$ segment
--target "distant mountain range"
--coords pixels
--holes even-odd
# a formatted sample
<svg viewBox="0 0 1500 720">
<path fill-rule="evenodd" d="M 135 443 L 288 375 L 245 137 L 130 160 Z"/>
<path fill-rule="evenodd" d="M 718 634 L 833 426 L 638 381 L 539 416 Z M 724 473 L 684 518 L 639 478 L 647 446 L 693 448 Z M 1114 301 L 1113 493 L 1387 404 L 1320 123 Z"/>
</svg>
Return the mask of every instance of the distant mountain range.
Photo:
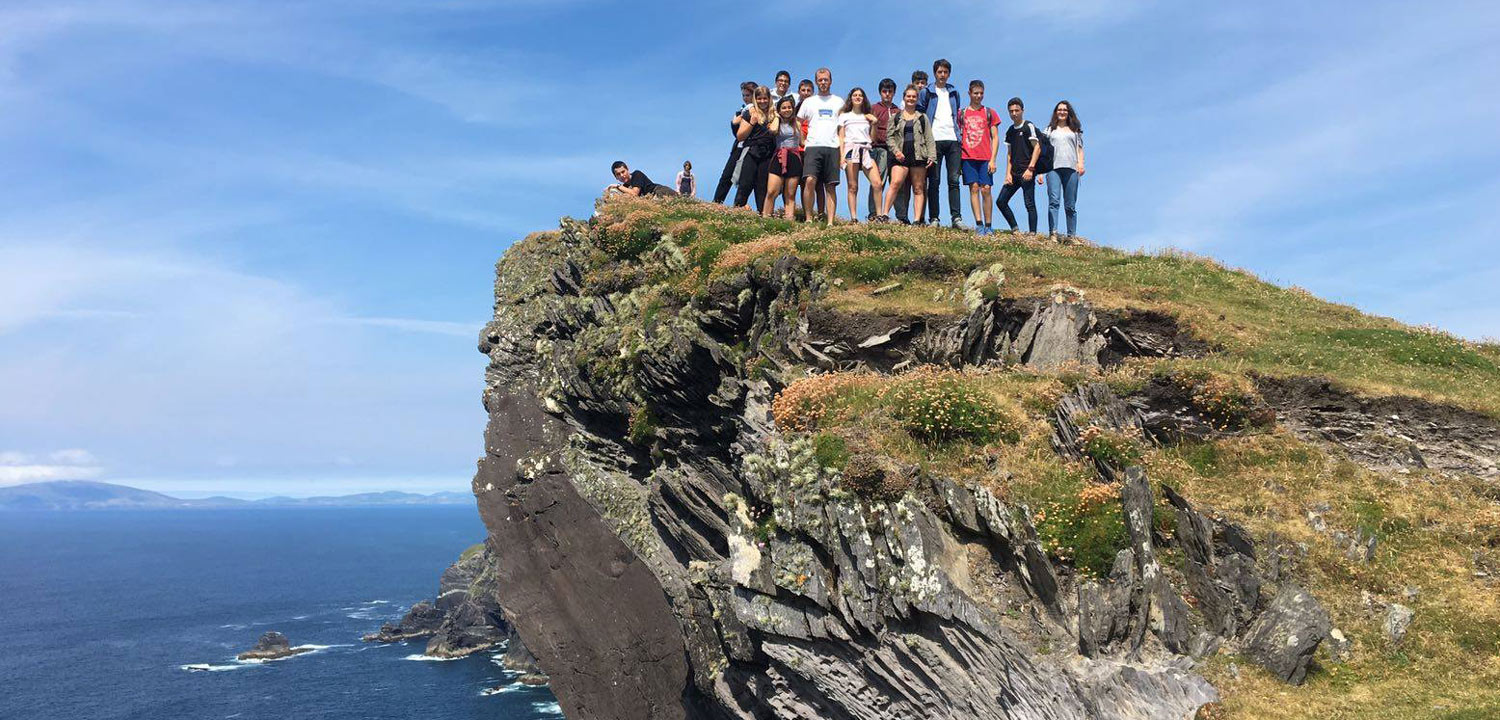
<svg viewBox="0 0 1500 720">
<path fill-rule="evenodd" d="M 254 500 L 220 497 L 183 499 L 156 492 L 115 484 L 86 481 L 52 481 L 0 487 L 0 511 L 47 510 L 247 508 L 296 507 L 349 507 L 458 504 L 475 502 L 472 494 L 460 492 L 440 492 L 427 495 L 394 491 L 300 498 L 276 497 Z"/>
</svg>

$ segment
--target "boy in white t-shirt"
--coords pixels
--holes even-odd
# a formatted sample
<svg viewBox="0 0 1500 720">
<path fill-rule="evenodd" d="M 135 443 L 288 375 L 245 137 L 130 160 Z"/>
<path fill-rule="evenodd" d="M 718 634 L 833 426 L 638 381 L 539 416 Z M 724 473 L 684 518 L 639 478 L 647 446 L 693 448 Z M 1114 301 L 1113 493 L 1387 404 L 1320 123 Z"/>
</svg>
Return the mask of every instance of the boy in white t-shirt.
<svg viewBox="0 0 1500 720">
<path fill-rule="evenodd" d="M 831 94 L 832 73 L 827 67 L 818 69 L 814 77 L 818 93 L 804 100 L 797 117 L 808 122 L 803 162 L 803 205 L 807 221 L 813 219 L 814 197 L 820 214 L 831 225 L 836 212 L 836 192 L 839 182 L 840 160 L 838 156 L 839 144 L 837 118 L 844 104 L 843 99 Z"/>
</svg>

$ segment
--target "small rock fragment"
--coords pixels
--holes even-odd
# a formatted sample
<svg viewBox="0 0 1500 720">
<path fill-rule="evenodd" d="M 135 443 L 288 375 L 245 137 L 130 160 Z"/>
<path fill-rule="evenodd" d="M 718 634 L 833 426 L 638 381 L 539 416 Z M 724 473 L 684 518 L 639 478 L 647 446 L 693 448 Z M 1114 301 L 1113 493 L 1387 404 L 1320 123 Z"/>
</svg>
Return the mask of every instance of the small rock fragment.
<svg viewBox="0 0 1500 720">
<path fill-rule="evenodd" d="M 1399 644 L 1404 638 L 1414 618 L 1414 612 L 1411 608 L 1393 602 L 1388 609 L 1384 624 L 1384 631 L 1393 644 Z"/>
</svg>

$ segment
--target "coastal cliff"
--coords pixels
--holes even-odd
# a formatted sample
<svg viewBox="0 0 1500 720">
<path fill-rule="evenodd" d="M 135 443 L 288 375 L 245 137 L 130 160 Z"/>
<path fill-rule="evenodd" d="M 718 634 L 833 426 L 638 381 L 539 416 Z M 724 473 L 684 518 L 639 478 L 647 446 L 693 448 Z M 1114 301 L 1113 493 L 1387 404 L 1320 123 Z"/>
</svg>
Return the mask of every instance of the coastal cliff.
<svg viewBox="0 0 1500 720">
<path fill-rule="evenodd" d="M 1491 574 L 1499 552 L 1500 350 L 1362 315 L 1193 257 L 1133 254 L 1030 237 L 877 226 L 806 228 L 685 201 L 619 200 L 602 204 L 596 217 L 518 241 L 497 265 L 495 316 L 482 333 L 488 427 L 473 490 L 487 528 L 492 588 L 570 718 L 1118 718 L 1253 717 L 1285 691 L 1312 710 L 1342 697 L 1326 668 L 1338 665 L 1395 695 L 1434 663 L 1476 659 L 1467 692 L 1500 675 L 1486 624 L 1500 621 Z M 1418 607 L 1421 639 L 1391 636 L 1388 619 L 1418 601 L 1406 589 L 1441 594 L 1443 607 Z M 1421 657 L 1403 677 L 1387 655 L 1397 646 Z"/>
</svg>

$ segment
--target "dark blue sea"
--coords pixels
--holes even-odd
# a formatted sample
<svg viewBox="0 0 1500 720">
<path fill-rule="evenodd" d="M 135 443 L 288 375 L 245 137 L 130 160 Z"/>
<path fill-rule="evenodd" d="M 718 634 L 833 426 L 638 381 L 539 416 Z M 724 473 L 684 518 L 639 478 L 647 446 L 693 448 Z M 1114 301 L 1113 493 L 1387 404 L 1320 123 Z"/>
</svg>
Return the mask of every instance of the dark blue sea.
<svg viewBox="0 0 1500 720">
<path fill-rule="evenodd" d="M 418 660 L 425 644 L 383 646 L 361 643 L 360 636 L 401 615 L 411 603 L 436 595 L 439 574 L 465 549 L 485 535 L 473 506 L 444 507 L 0 513 L 0 720 L 30 720 L 377 719 L 452 720 L 557 718 L 561 715 L 549 691 L 521 686 L 488 653 L 445 662 Z M 233 658 L 269 629 L 284 632 L 294 645 L 316 645 L 318 650 L 268 663 L 239 663 Z"/>
</svg>

